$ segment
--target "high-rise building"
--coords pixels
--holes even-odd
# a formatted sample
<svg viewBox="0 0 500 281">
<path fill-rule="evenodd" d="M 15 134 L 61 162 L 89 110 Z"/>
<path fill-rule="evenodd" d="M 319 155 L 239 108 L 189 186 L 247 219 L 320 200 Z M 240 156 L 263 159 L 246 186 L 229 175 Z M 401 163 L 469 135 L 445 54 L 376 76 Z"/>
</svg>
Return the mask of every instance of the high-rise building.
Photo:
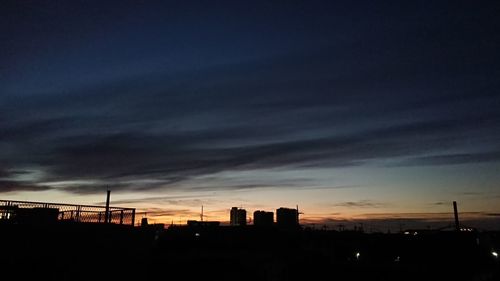
<svg viewBox="0 0 500 281">
<path fill-rule="evenodd" d="M 241 209 L 236 207 L 232 207 L 231 209 L 230 216 L 230 225 L 235 226 L 242 226 L 246 225 L 246 211 L 245 209 Z"/>
<path fill-rule="evenodd" d="M 281 227 L 294 227 L 299 226 L 298 211 L 297 209 L 284 208 L 282 207 L 276 210 L 277 217 L 277 225 Z"/>
<path fill-rule="evenodd" d="M 273 212 L 270 212 L 262 211 L 259 210 L 254 212 L 253 220 L 253 224 L 256 226 L 272 226 L 274 223 L 274 216 Z"/>
<path fill-rule="evenodd" d="M 230 225 L 237 225 L 237 220 L 238 208 L 236 207 L 232 207 L 230 213 Z"/>
</svg>

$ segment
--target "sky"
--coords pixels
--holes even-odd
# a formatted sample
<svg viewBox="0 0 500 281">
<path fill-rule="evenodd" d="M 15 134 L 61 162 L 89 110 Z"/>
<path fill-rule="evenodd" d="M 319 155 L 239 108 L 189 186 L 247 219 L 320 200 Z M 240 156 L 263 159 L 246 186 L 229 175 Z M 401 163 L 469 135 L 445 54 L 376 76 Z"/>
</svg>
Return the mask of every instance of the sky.
<svg viewBox="0 0 500 281">
<path fill-rule="evenodd" d="M 380 230 L 395 224 L 444 226 L 452 221 L 452 201 L 457 200 L 462 217 L 472 226 L 500 229 L 500 40 L 500 4 L 496 1 L 111 1 L 6 1 L 0 4 L 0 199 L 89 204 L 104 204 L 107 188 L 111 190 L 112 205 L 136 208 L 155 222 L 184 223 L 188 219 L 198 219 L 203 204 L 207 220 L 228 221 L 231 206 L 244 207 L 248 212 L 300 206 L 301 222 L 317 224 L 364 223 Z"/>
</svg>

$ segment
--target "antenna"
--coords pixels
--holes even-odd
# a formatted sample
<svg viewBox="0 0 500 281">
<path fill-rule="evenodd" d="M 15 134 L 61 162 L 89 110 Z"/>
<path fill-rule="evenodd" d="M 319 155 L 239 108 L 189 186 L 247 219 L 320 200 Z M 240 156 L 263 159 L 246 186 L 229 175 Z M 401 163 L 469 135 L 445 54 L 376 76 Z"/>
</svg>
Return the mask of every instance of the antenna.
<svg viewBox="0 0 500 281">
<path fill-rule="evenodd" d="M 201 218 L 201 222 L 203 222 L 203 215 L 204 217 L 203 212 L 203 205 L 201 205 L 201 216 L 200 214 Z"/>
</svg>

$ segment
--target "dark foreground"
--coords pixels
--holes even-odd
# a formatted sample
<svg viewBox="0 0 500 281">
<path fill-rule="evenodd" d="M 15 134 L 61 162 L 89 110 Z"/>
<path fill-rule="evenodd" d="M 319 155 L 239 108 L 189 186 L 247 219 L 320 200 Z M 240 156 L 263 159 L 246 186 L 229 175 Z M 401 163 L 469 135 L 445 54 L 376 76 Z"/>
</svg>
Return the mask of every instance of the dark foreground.
<svg viewBox="0 0 500 281">
<path fill-rule="evenodd" d="M 166 231 L 159 231 L 154 228 L 133 228 L 116 225 L 70 224 L 57 224 L 46 226 L 0 224 L 0 276 L 0 280 L 500 280 L 500 260 L 491 253 L 500 249 L 500 233 L 450 232 L 405 234 L 367 234 L 352 232 L 319 231 L 221 227 L 217 228 L 171 228 Z"/>
</svg>

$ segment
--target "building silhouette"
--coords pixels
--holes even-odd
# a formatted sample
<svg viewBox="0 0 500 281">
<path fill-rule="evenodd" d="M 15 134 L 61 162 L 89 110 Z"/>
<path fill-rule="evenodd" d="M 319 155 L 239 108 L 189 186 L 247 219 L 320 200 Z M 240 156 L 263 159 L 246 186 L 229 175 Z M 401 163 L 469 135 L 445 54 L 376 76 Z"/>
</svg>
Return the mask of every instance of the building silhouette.
<svg viewBox="0 0 500 281">
<path fill-rule="evenodd" d="M 253 215 L 253 224 L 256 226 L 272 226 L 274 223 L 274 216 L 273 212 L 269 212 L 258 210 L 259 211 L 255 211 Z"/>
<path fill-rule="evenodd" d="M 246 211 L 247 210 L 235 207 L 234 207 L 231 208 L 230 217 L 230 225 L 235 226 L 245 226 L 246 224 Z"/>
<path fill-rule="evenodd" d="M 298 214 L 298 210 L 296 209 L 285 208 L 281 207 L 282 208 L 277 209 L 276 213 L 277 215 L 277 225 L 281 227 L 296 227 L 299 225 Z"/>
<path fill-rule="evenodd" d="M 202 221 L 192 220 L 188 220 L 187 222 L 187 226 L 190 227 L 216 227 L 220 226 L 220 222 L 218 221 Z"/>
</svg>

